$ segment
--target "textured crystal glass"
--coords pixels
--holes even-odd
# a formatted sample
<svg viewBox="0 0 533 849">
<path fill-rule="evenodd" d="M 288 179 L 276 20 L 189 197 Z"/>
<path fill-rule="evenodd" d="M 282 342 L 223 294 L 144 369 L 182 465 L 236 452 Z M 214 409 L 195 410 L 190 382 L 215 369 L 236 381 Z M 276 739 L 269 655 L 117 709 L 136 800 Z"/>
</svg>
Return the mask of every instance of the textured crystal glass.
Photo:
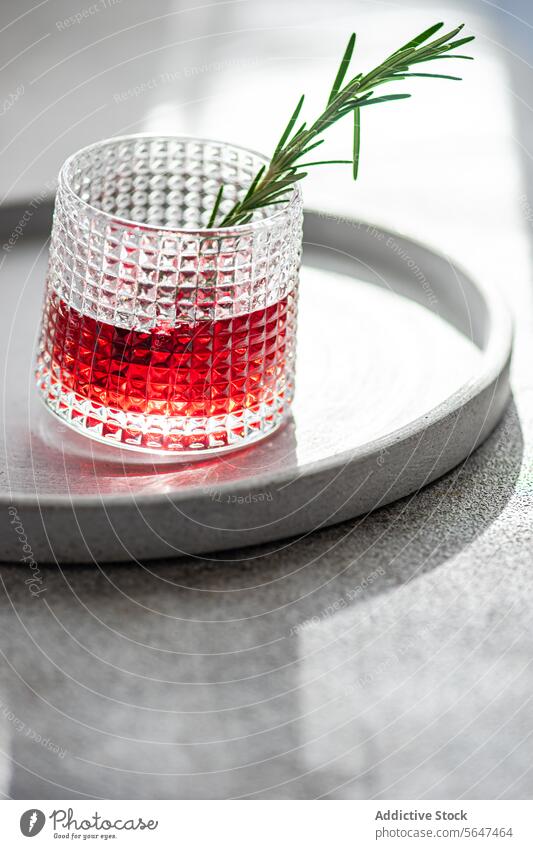
<svg viewBox="0 0 533 849">
<path fill-rule="evenodd" d="M 242 196 L 264 159 L 255 153 L 222 143 L 188 138 L 129 136 L 96 143 L 74 154 L 62 167 L 56 200 L 42 328 L 37 364 L 37 386 L 47 408 L 76 430 L 104 442 L 138 450 L 195 454 L 242 447 L 273 432 L 286 417 L 293 397 L 298 279 L 302 239 L 302 201 L 297 187 L 288 203 L 259 212 L 248 225 L 207 230 L 207 222 L 220 184 L 226 184 L 222 213 Z"/>
</svg>

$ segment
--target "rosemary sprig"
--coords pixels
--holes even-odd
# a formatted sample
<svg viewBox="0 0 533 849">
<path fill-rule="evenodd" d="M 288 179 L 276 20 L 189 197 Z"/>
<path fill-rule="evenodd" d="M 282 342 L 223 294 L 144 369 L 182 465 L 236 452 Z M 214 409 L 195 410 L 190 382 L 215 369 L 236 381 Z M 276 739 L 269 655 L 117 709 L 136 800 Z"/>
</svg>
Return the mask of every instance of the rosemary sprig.
<svg viewBox="0 0 533 849">
<path fill-rule="evenodd" d="M 445 24 L 436 23 L 398 49 L 367 74 L 358 73 L 343 86 L 355 50 L 356 34 L 351 34 L 323 112 L 309 127 L 305 121 L 296 129 L 304 102 L 302 95 L 278 142 L 268 166 L 263 165 L 258 171 L 244 197 L 239 201 L 216 223 L 225 187 L 220 187 L 210 218 L 208 226 L 231 226 L 250 222 L 255 210 L 289 201 L 294 184 L 307 176 L 307 168 L 330 163 L 348 163 L 352 165 L 353 178 L 357 179 L 359 167 L 361 131 L 361 109 L 367 106 L 408 98 L 409 93 L 396 93 L 374 96 L 378 86 L 415 77 L 460 80 L 460 77 L 437 73 L 423 73 L 411 70 L 419 64 L 440 59 L 472 59 L 473 57 L 455 53 L 454 50 L 472 41 L 474 36 L 457 38 L 464 24 L 437 38 L 430 40 Z M 327 129 L 350 113 L 353 117 L 353 141 L 352 158 L 348 160 L 323 160 L 301 161 L 307 154 L 324 143 L 322 136 Z"/>
</svg>

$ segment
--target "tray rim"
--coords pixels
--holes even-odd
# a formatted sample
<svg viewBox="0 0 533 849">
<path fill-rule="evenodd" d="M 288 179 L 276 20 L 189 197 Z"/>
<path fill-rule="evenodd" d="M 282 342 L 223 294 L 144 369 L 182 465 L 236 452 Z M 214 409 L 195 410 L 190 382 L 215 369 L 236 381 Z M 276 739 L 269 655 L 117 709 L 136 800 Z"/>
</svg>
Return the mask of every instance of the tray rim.
<svg viewBox="0 0 533 849">
<path fill-rule="evenodd" d="M 350 449 L 297 466 L 299 476 L 327 473 L 341 467 L 366 460 L 379 453 L 385 448 L 403 442 L 437 424 L 459 411 L 489 386 L 498 382 L 509 366 L 513 351 L 514 328 L 510 313 L 502 296 L 492 287 L 488 287 L 447 254 L 401 231 L 353 216 L 305 208 L 305 218 L 332 222 L 338 226 L 374 228 L 446 263 L 461 274 L 481 297 L 487 310 L 487 342 L 484 348 L 476 346 L 482 358 L 478 373 L 469 379 L 443 401 L 406 424 L 374 440 L 368 441 L 354 449 Z M 125 492 L 110 494 L 97 493 L 84 495 L 19 493 L 15 491 L 0 493 L 0 506 L 43 507 L 77 509 L 100 507 L 125 507 L 133 502 L 137 505 L 152 505 L 162 502 L 177 503 L 205 498 L 212 490 L 212 486 L 203 484 L 185 484 L 167 494 Z M 250 481 L 217 481 L 217 492 L 225 494 L 283 484 L 294 477 L 294 467 L 290 467 L 289 475 L 283 470 L 255 475 Z M 179 471 L 179 466 L 194 464 L 195 458 L 180 461 L 176 456 L 176 466 L 167 461 L 158 468 Z M 9 213 L 9 208 L 18 209 L 25 205 L 18 202 L 1 208 L 3 214 Z M 144 468 L 149 467 L 151 462 L 157 467 L 157 455 L 147 455 Z M 331 250 L 331 246 L 305 240 L 303 244 Z M 269 438 L 274 438 L 292 421 L 290 417 Z M 238 449 L 230 456 L 237 456 L 240 451 L 255 450 L 252 446 Z M 198 462 L 206 462 L 210 458 L 198 457 Z M 37 235 L 34 229 L 28 236 L 34 239 Z M 117 448 L 117 462 L 121 449 Z M 511 394 L 508 387 L 507 400 Z M 414 490 L 409 489 L 404 495 Z"/>
</svg>

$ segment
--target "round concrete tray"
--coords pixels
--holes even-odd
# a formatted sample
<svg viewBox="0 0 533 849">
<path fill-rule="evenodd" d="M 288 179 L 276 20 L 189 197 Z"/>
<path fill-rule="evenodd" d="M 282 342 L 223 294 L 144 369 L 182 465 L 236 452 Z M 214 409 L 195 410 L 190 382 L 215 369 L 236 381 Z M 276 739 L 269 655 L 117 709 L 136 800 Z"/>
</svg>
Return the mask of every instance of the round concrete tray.
<svg viewBox="0 0 533 849">
<path fill-rule="evenodd" d="M 312 212 L 306 214 L 298 351 L 297 393 L 293 418 L 274 437 L 240 452 L 187 464 L 147 457 L 97 444 L 66 429 L 42 408 L 34 390 L 32 366 L 45 274 L 50 204 L 42 204 L 25 216 L 25 206 L 0 210 L 2 244 L 0 273 L 3 296 L 0 339 L 4 378 L 1 480 L 1 559 L 18 561 L 30 551 L 36 561 L 87 562 L 163 557 L 220 550 L 302 534 L 371 511 L 422 487 L 464 460 L 497 423 L 509 397 L 508 372 L 512 346 L 511 322 L 500 301 L 447 259 L 409 239 L 366 224 Z"/>
</svg>

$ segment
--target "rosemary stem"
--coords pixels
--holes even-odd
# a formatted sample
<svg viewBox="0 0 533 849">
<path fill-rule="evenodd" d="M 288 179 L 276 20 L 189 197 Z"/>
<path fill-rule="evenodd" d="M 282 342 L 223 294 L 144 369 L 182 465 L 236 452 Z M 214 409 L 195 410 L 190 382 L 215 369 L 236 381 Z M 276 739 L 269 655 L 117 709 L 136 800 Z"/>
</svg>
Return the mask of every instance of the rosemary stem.
<svg viewBox="0 0 533 849">
<path fill-rule="evenodd" d="M 439 23 L 428 28 L 390 55 L 385 60 L 365 74 L 359 73 L 343 85 L 355 49 L 356 37 L 353 33 L 345 50 L 324 111 L 308 126 L 305 122 L 295 131 L 304 103 L 304 95 L 301 96 L 267 166 L 263 165 L 256 173 L 246 193 L 222 218 L 215 226 L 231 226 L 249 221 L 256 210 L 286 201 L 295 184 L 306 176 L 305 167 L 333 162 L 327 159 L 316 162 L 301 162 L 302 158 L 324 141 L 323 135 L 333 124 L 350 114 L 354 115 L 352 160 L 335 160 L 353 163 L 352 176 L 357 179 L 360 151 L 360 109 L 364 106 L 410 97 L 407 93 L 373 96 L 374 89 L 385 84 L 402 81 L 411 76 L 422 76 L 453 80 L 460 78 L 442 74 L 425 74 L 409 73 L 411 66 L 441 58 L 471 59 L 473 57 L 452 53 L 454 49 L 473 40 L 473 36 L 462 37 L 454 41 L 465 25 L 459 26 L 445 34 L 429 41 L 444 25 Z M 214 226 L 222 203 L 223 186 L 221 186 L 207 226 Z"/>
</svg>

